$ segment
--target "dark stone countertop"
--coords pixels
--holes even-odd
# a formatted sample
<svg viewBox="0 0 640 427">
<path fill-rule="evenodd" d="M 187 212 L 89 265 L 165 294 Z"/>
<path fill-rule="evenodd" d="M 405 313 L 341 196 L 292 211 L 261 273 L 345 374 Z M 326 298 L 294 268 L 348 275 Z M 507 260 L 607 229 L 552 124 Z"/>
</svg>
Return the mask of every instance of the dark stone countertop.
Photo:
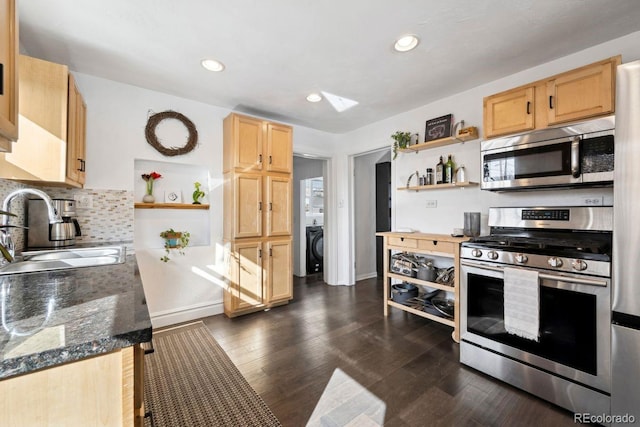
<svg viewBox="0 0 640 427">
<path fill-rule="evenodd" d="M 128 255 L 125 263 L 119 264 L 44 272 L 0 276 L 0 299 L 1 311 L 0 338 L 0 380 L 13 376 L 104 353 L 151 340 L 152 327 L 140 276 L 134 255 Z"/>
</svg>

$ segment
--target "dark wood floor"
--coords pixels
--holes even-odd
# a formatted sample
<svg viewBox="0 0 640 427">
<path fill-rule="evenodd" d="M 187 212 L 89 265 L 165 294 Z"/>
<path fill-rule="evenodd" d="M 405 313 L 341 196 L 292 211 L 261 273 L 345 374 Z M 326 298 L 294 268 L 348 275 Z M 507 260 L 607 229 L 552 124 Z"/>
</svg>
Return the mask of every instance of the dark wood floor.
<svg viewBox="0 0 640 427">
<path fill-rule="evenodd" d="M 294 299 L 289 305 L 233 319 L 220 315 L 203 319 L 206 325 L 252 386 L 263 398 L 284 426 L 305 426 L 334 370 L 339 368 L 386 403 L 385 426 L 429 426 L 433 425 L 458 426 L 552 426 L 575 425 L 571 413 L 459 364 L 459 347 L 451 338 L 451 328 L 392 308 L 388 319 L 382 315 L 382 281 L 374 279 L 364 280 L 351 287 L 329 286 L 312 276 L 294 281 Z"/>
</svg>

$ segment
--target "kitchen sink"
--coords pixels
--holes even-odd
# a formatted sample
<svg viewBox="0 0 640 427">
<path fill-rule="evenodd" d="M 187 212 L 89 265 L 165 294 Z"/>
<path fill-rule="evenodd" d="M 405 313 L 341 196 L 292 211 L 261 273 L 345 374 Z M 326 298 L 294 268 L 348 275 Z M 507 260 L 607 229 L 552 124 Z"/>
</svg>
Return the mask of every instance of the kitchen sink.
<svg viewBox="0 0 640 427">
<path fill-rule="evenodd" d="M 21 256 L 17 257 L 15 261 L 0 268 L 0 275 L 31 272 L 48 271 L 83 267 L 100 266 L 122 263 L 125 261 L 126 253 L 126 248 L 123 246 L 105 246 L 103 247 L 59 249 L 57 250 L 35 251 L 23 252 Z"/>
</svg>

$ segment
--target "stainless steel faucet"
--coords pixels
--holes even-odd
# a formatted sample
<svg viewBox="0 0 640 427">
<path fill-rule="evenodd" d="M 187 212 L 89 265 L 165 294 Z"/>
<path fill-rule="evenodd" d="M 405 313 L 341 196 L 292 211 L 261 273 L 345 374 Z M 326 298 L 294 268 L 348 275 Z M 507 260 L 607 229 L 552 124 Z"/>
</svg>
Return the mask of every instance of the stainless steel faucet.
<svg viewBox="0 0 640 427">
<path fill-rule="evenodd" d="M 51 224 L 64 222 L 61 217 L 54 207 L 51 198 L 44 192 L 40 190 L 29 188 L 24 188 L 13 191 L 6 196 L 2 204 L 2 210 L 6 212 L 9 211 L 9 206 L 12 200 L 17 196 L 23 194 L 33 194 L 43 199 L 47 207 L 49 221 Z M 7 226 L 9 221 L 9 217 L 3 214 L 1 223 L 3 227 L 0 230 L 0 242 L 7 250 L 12 258 L 15 254 L 15 248 Z"/>
</svg>

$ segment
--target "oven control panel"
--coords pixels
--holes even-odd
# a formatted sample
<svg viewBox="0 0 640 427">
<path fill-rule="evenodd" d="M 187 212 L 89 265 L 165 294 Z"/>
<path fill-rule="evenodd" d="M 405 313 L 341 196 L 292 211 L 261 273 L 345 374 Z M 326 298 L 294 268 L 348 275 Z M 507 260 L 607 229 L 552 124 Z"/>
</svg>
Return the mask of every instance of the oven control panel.
<svg viewBox="0 0 640 427">
<path fill-rule="evenodd" d="M 523 209 L 521 219 L 524 220 L 543 220 L 566 221 L 570 220 L 570 209 Z"/>
<path fill-rule="evenodd" d="M 587 260 L 546 255 L 517 252 L 487 248 L 469 247 L 469 243 L 464 243 L 461 249 L 460 255 L 462 259 L 478 261 L 493 265 L 497 265 L 519 267 L 525 267 L 537 269 L 558 271 L 567 273 L 586 274 L 603 277 L 611 277 L 611 266 L 610 262 L 591 260 Z"/>
</svg>

